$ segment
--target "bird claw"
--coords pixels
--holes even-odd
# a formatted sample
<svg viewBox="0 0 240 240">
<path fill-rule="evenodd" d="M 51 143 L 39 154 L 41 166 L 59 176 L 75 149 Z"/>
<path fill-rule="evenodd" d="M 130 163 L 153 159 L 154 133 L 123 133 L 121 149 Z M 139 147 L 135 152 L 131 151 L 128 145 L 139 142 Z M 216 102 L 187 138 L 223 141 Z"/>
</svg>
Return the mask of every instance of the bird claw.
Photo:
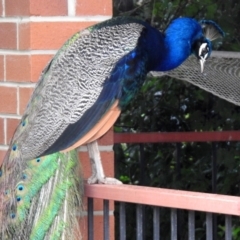
<svg viewBox="0 0 240 240">
<path fill-rule="evenodd" d="M 90 176 L 92 177 L 88 178 L 88 184 L 97 184 L 95 183 L 102 184 L 114 185 L 118 185 L 122 184 L 122 182 L 114 178 L 104 177 Z"/>
<path fill-rule="evenodd" d="M 88 184 L 103 184 L 114 185 L 118 185 L 122 184 L 122 182 L 114 178 L 110 178 L 106 177 L 105 176 L 103 169 L 99 151 L 97 141 L 92 141 L 94 142 L 88 143 L 88 145 L 89 157 L 91 162 L 92 172 L 92 176 L 87 180 Z"/>
</svg>

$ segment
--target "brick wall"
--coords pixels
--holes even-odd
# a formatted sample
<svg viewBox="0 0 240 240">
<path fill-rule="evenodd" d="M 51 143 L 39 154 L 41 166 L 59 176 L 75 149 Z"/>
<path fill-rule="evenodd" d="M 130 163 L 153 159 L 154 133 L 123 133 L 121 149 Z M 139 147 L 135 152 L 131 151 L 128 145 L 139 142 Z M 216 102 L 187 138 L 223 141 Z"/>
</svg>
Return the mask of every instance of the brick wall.
<svg viewBox="0 0 240 240">
<path fill-rule="evenodd" d="M 0 0 L 0 105 L 0 162 L 2 161 L 14 131 L 19 121 L 42 70 L 47 63 L 61 46 L 71 35 L 80 30 L 93 24 L 110 18 L 112 13 L 112 0 L 10 0 Z M 112 130 L 100 141 L 100 148 L 107 175 L 112 177 L 113 173 Z M 102 203 L 96 201 L 95 206 L 95 239 L 101 240 L 100 234 L 102 231 Z M 90 164 L 88 158 L 86 147 L 82 146 L 79 153 L 83 167 L 83 174 L 86 179 L 90 174 Z M 81 219 L 81 223 L 84 239 L 86 239 L 87 222 L 86 217 Z M 114 238 L 113 221 L 113 216 L 111 216 L 110 240 Z"/>
</svg>

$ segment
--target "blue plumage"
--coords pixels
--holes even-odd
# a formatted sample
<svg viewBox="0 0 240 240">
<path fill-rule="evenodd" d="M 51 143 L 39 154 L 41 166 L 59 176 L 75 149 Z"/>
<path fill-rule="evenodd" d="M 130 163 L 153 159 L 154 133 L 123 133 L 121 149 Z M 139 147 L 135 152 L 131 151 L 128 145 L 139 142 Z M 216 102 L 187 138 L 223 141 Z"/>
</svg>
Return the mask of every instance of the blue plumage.
<svg viewBox="0 0 240 240">
<path fill-rule="evenodd" d="M 90 59 L 86 64 L 90 65 L 88 75 L 96 77 L 100 81 L 101 87 L 91 90 L 97 92 L 97 97 L 94 102 L 75 122 L 66 125 L 62 131 L 60 136 L 44 151 L 39 155 L 44 155 L 68 148 L 85 135 L 99 122 L 114 102 L 115 100 L 119 100 L 119 108 L 122 109 L 128 104 L 140 89 L 145 79 L 146 75 L 149 71 L 167 71 L 176 68 L 188 58 L 193 52 L 200 61 L 202 70 L 205 61 L 210 55 L 212 49 L 210 39 L 205 38 L 201 23 L 191 18 L 179 18 L 172 21 L 164 33 L 162 33 L 145 22 L 132 18 L 123 18 L 122 17 L 112 19 L 94 26 L 90 28 L 89 34 L 85 37 L 94 42 L 89 51 L 84 50 L 85 53 L 71 54 L 71 61 L 66 66 L 77 65 L 77 61 L 84 61 L 84 59 Z M 51 73 L 56 66 L 61 57 L 66 61 L 67 53 L 62 55 L 60 50 L 59 58 L 48 67 L 46 74 Z M 205 21 L 204 25 L 213 28 L 222 36 L 223 32 L 217 24 L 211 21 Z M 93 61 L 99 64 L 99 69 L 91 62 L 95 51 L 100 51 Z M 121 42 L 121 37 L 125 34 L 125 40 Z M 101 76 L 97 77 L 98 72 L 103 72 Z M 78 81 L 82 81 L 80 74 Z M 92 81 L 89 77 L 88 81 Z"/>
</svg>

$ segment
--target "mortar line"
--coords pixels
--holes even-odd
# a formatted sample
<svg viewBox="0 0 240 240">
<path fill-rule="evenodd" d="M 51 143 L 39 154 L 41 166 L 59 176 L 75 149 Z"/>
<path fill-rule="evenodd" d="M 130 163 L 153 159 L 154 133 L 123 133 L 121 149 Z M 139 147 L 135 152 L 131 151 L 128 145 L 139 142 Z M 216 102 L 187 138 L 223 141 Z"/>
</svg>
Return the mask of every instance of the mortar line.
<svg viewBox="0 0 240 240">
<path fill-rule="evenodd" d="M 76 0 L 68 0 L 68 16 L 72 16 L 71 17 L 76 15 Z"/>
<path fill-rule="evenodd" d="M 3 81 L 5 82 L 0 82 L 0 86 L 3 87 L 19 87 L 30 88 L 34 88 L 36 85 L 36 83 L 32 83 L 18 82 L 11 82 Z"/>
<path fill-rule="evenodd" d="M 2 16 L 5 17 L 5 0 L 2 0 Z"/>
<path fill-rule="evenodd" d="M 4 55 L 3 58 L 3 63 L 4 67 L 3 65 L 4 71 L 3 69 L 4 73 L 4 82 L 6 82 L 6 55 Z"/>
<path fill-rule="evenodd" d="M 57 50 L 10 50 L 0 49 L 0 55 L 30 55 L 28 56 L 33 55 L 52 55 L 56 54 Z"/>
<path fill-rule="evenodd" d="M 80 22 L 78 23 L 85 22 L 101 22 L 109 19 L 113 16 L 109 15 L 92 15 L 94 16 L 88 15 L 90 16 L 55 16 L 51 17 L 39 16 L 21 17 L 8 17 L 0 18 L 0 21 L 1 23 L 6 22 L 10 22 L 14 23 L 18 22 L 19 23 L 38 22 Z"/>
<path fill-rule="evenodd" d="M 16 87 L 17 91 L 17 114 L 18 116 L 20 111 L 20 107 L 19 104 L 20 106 L 20 101 L 19 90 L 19 86 Z"/>
<path fill-rule="evenodd" d="M 4 130 L 3 128 L 4 132 L 4 143 L 6 146 L 7 140 L 7 122 L 6 124 L 7 119 L 5 117 L 3 121 L 4 127 L 3 125 Z"/>
</svg>

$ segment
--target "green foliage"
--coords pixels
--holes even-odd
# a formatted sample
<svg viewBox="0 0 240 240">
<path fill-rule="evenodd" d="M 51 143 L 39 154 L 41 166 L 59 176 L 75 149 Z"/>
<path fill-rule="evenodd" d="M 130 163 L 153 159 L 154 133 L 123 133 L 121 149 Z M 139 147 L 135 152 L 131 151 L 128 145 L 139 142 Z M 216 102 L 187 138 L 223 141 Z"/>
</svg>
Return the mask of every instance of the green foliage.
<svg viewBox="0 0 240 240">
<path fill-rule="evenodd" d="M 216 21 L 222 28 L 225 32 L 226 36 L 223 41 L 223 45 L 217 44 L 215 46 L 222 50 L 239 51 L 240 47 L 240 36 L 239 25 L 240 17 L 239 13 L 240 9 L 240 5 L 239 1 L 235 0 L 225 1 L 227 0 L 199 0 L 195 1 L 183 0 L 138 0 L 114 0 L 114 11 L 115 15 L 130 15 L 139 17 L 149 22 L 163 31 L 167 27 L 171 20 L 177 17 L 184 16 L 193 17 L 200 20 L 203 19 L 210 19 Z"/>
<path fill-rule="evenodd" d="M 208 131 L 239 130 L 240 126 L 240 108 L 187 83 L 169 78 L 163 79 L 150 79 L 146 81 L 140 93 L 122 114 L 116 125 L 117 131 L 124 132 L 155 132 Z M 168 143 L 150 144 L 119 144 L 115 146 L 115 156 L 120 178 L 125 183 L 186 190 L 205 192 L 212 192 L 212 150 L 214 146 L 210 143 L 183 143 L 177 144 Z M 237 142 L 220 142 L 216 144 L 217 152 L 217 175 L 216 179 L 217 185 L 216 192 L 220 194 L 240 195 L 240 177 L 239 173 L 240 157 L 240 144 Z M 196 233 L 199 239 L 205 239 L 205 214 L 198 214 L 196 222 L 197 228 Z M 161 224 L 164 226 L 164 233 L 168 234 L 170 230 L 166 225 L 169 218 L 169 211 L 165 210 L 161 213 L 164 220 Z M 177 148 L 180 149 L 180 165 L 178 168 L 177 159 Z M 219 227 L 224 227 L 224 219 L 220 218 L 218 220 Z M 130 207 L 127 211 L 135 215 L 135 210 Z M 234 223 L 239 225 L 239 220 L 234 219 Z M 185 216 L 183 221 L 187 222 L 187 217 Z M 135 239 L 132 234 L 129 239 Z M 181 239 L 186 239 L 183 235 Z M 148 229 L 147 233 L 152 230 Z"/>
<path fill-rule="evenodd" d="M 192 85 L 179 81 L 168 78 L 163 79 L 152 79 L 146 82 L 141 91 L 135 99 L 122 114 L 116 125 L 118 131 L 125 132 L 157 132 L 202 131 L 229 130 L 238 130 L 240 122 L 239 107 L 218 98 Z M 147 156 L 146 170 L 147 185 L 169 187 L 173 188 L 180 183 L 175 175 L 176 169 L 176 144 L 162 144 L 145 144 L 142 147 L 134 144 L 123 144 L 115 146 L 116 152 L 116 157 L 120 163 L 123 163 L 124 170 L 128 166 L 127 174 L 122 178 L 129 179 L 129 183 L 134 184 L 139 183 L 139 176 L 136 167 L 139 163 L 140 147 L 144 150 L 144 155 Z M 180 147 L 181 149 L 181 175 L 183 175 L 180 188 L 185 189 L 203 191 L 211 191 L 211 187 L 209 182 L 211 171 L 211 153 L 212 145 L 209 143 L 182 143 Z M 219 168 L 221 171 L 218 175 L 218 180 L 227 173 L 233 176 L 231 184 L 235 181 L 237 191 L 229 192 L 229 194 L 238 194 L 237 168 L 240 163 L 239 153 L 240 153 L 239 143 L 227 142 L 227 143 L 217 143 Z M 231 185 L 226 180 L 223 187 L 220 183 L 218 192 L 226 192 L 226 184 Z M 166 179 L 169 174 L 172 179 Z"/>
<path fill-rule="evenodd" d="M 236 142 L 219 142 L 214 145 L 210 143 L 184 143 L 177 144 L 170 143 L 166 144 L 115 144 L 115 156 L 117 168 L 117 174 L 124 183 L 205 192 L 215 191 L 221 194 L 240 196 L 240 176 L 239 172 L 240 160 L 240 144 Z M 157 79 L 149 78 L 145 83 L 141 91 L 123 112 L 115 125 L 115 132 L 164 132 L 209 131 L 240 130 L 240 108 L 188 83 L 170 78 Z M 160 29 L 165 29 L 172 19 L 181 16 L 189 16 L 198 19 L 210 19 L 215 21 L 225 30 L 226 36 L 222 42 L 215 43 L 215 49 L 233 51 L 240 51 L 240 42 L 239 20 L 240 2 L 233 0 L 229 1 L 219 0 L 204 0 L 200 1 L 176 0 L 171 1 L 165 0 L 153 0 L 151 1 L 142 1 L 142 6 L 136 6 L 124 14 L 133 15 L 143 18 Z M 205 215 L 199 213 L 196 217 L 196 239 L 205 239 Z M 161 210 L 161 228 L 164 239 L 169 239 L 169 210 Z M 216 190 L 212 185 L 212 156 L 214 147 L 216 147 L 217 154 L 216 173 Z M 132 217 L 128 217 L 131 225 L 128 235 L 130 239 L 134 239 L 134 227 L 132 222 L 136 211 L 129 205 L 127 211 Z M 233 218 L 233 239 L 240 239 L 239 219 Z M 224 239 L 224 218 L 218 217 L 218 239 Z M 178 239 L 187 239 L 185 228 L 182 232 Z M 181 212 L 182 222 L 187 221 L 186 213 Z M 153 239 L 147 235 L 153 229 L 146 229 L 147 239 Z M 178 163 L 177 158 L 180 151 L 180 158 Z"/>
</svg>

